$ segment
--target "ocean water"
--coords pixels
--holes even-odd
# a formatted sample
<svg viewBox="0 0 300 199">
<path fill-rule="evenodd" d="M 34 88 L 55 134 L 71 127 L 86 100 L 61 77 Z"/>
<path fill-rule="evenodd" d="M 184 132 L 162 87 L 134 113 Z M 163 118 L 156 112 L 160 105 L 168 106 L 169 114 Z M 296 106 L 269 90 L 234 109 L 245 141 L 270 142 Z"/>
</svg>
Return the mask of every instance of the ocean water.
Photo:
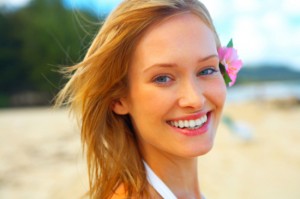
<svg viewBox="0 0 300 199">
<path fill-rule="evenodd" d="M 299 100 L 300 100 L 300 79 L 299 81 L 295 81 L 275 82 L 267 82 L 248 85 L 235 85 L 232 87 L 228 88 L 227 101 L 230 102 L 236 102 L 256 100 L 267 100 L 286 99 L 295 98 Z"/>
</svg>

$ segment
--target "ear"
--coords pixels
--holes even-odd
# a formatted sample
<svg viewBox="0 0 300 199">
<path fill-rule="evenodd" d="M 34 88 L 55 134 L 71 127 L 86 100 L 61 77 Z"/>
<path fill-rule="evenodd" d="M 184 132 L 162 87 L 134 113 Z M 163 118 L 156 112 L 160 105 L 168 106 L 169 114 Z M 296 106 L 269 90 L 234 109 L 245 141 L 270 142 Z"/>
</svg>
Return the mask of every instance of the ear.
<svg viewBox="0 0 300 199">
<path fill-rule="evenodd" d="M 124 98 L 120 98 L 122 99 L 115 100 L 112 105 L 112 110 L 117 114 L 121 115 L 125 115 L 129 113 L 128 105 L 125 99 Z"/>
</svg>

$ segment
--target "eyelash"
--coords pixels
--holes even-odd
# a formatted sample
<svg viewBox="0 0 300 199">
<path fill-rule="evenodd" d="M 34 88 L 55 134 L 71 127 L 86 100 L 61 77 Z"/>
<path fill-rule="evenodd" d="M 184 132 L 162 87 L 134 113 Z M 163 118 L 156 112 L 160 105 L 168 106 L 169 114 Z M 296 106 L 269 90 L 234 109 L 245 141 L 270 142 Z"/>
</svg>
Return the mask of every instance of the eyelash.
<svg viewBox="0 0 300 199">
<path fill-rule="evenodd" d="M 159 85 L 166 85 L 170 84 L 173 79 L 173 78 L 169 76 L 171 75 L 164 74 L 160 74 L 160 75 L 155 76 L 152 81 L 153 82 Z M 217 70 L 213 67 L 208 67 L 210 68 L 207 68 L 203 70 L 198 73 L 197 72 L 197 76 L 205 76 L 212 75 L 217 72 L 219 71 Z M 209 73 L 204 73 L 204 72 L 208 72 Z"/>
<path fill-rule="evenodd" d="M 171 80 L 172 82 L 172 78 L 168 75 L 160 74 L 162 75 L 159 75 L 153 78 L 153 82 L 159 84 L 168 84 Z M 161 82 L 162 78 L 168 78 L 168 80 L 166 81 L 162 81 Z"/>
<path fill-rule="evenodd" d="M 204 75 L 204 76 L 208 75 L 212 75 L 217 72 L 219 71 L 217 70 L 213 67 L 208 67 L 210 68 L 207 68 L 199 72 L 198 75 Z M 202 73 L 206 71 L 207 71 L 209 70 L 211 71 L 207 74 Z"/>
</svg>

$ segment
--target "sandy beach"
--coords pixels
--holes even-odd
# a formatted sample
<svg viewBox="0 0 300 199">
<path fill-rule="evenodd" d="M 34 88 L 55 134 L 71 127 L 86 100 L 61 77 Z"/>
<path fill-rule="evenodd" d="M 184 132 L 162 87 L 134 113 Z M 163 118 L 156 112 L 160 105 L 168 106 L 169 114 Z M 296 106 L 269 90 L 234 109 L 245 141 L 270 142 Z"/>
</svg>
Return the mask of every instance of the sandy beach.
<svg viewBox="0 0 300 199">
<path fill-rule="evenodd" d="M 208 154 L 199 158 L 199 176 L 201 184 L 201 189 L 207 199 L 281 199 L 285 198 L 292 199 L 300 199 L 300 193 L 300 109 L 299 105 L 283 105 L 277 102 L 276 103 L 252 101 L 253 102 L 233 103 L 227 104 L 224 111 L 225 116 L 232 119 L 239 128 L 243 134 L 238 133 L 226 123 L 222 122 L 218 131 L 214 149 Z M 1 146 L 0 155 L 1 160 L 0 169 L 0 198 L 6 198 L 15 199 L 24 198 L 39 199 L 80 198 L 88 188 L 85 164 L 82 155 L 79 131 L 74 120 L 68 116 L 68 111 L 64 109 L 54 110 L 50 108 L 25 108 L 21 109 L 0 109 L 0 142 Z"/>
</svg>

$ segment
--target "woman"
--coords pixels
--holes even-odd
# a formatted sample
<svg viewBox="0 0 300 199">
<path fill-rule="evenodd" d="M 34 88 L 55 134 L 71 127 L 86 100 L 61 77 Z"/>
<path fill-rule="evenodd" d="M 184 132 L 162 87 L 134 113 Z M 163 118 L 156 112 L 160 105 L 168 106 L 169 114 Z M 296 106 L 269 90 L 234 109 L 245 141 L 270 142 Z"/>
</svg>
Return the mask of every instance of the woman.
<svg viewBox="0 0 300 199">
<path fill-rule="evenodd" d="M 66 85 L 59 94 L 57 103 L 62 104 L 65 100 L 79 117 L 81 124 L 81 133 L 87 156 L 91 198 L 203 198 L 197 177 L 197 157 L 206 154 L 212 147 L 215 134 L 220 118 L 226 95 L 226 86 L 219 65 L 218 49 L 221 45 L 209 14 L 204 5 L 197 0 L 124 0 L 115 11 L 110 14 L 96 37 L 83 61 L 72 67 L 67 71 L 72 75 Z"/>
</svg>

